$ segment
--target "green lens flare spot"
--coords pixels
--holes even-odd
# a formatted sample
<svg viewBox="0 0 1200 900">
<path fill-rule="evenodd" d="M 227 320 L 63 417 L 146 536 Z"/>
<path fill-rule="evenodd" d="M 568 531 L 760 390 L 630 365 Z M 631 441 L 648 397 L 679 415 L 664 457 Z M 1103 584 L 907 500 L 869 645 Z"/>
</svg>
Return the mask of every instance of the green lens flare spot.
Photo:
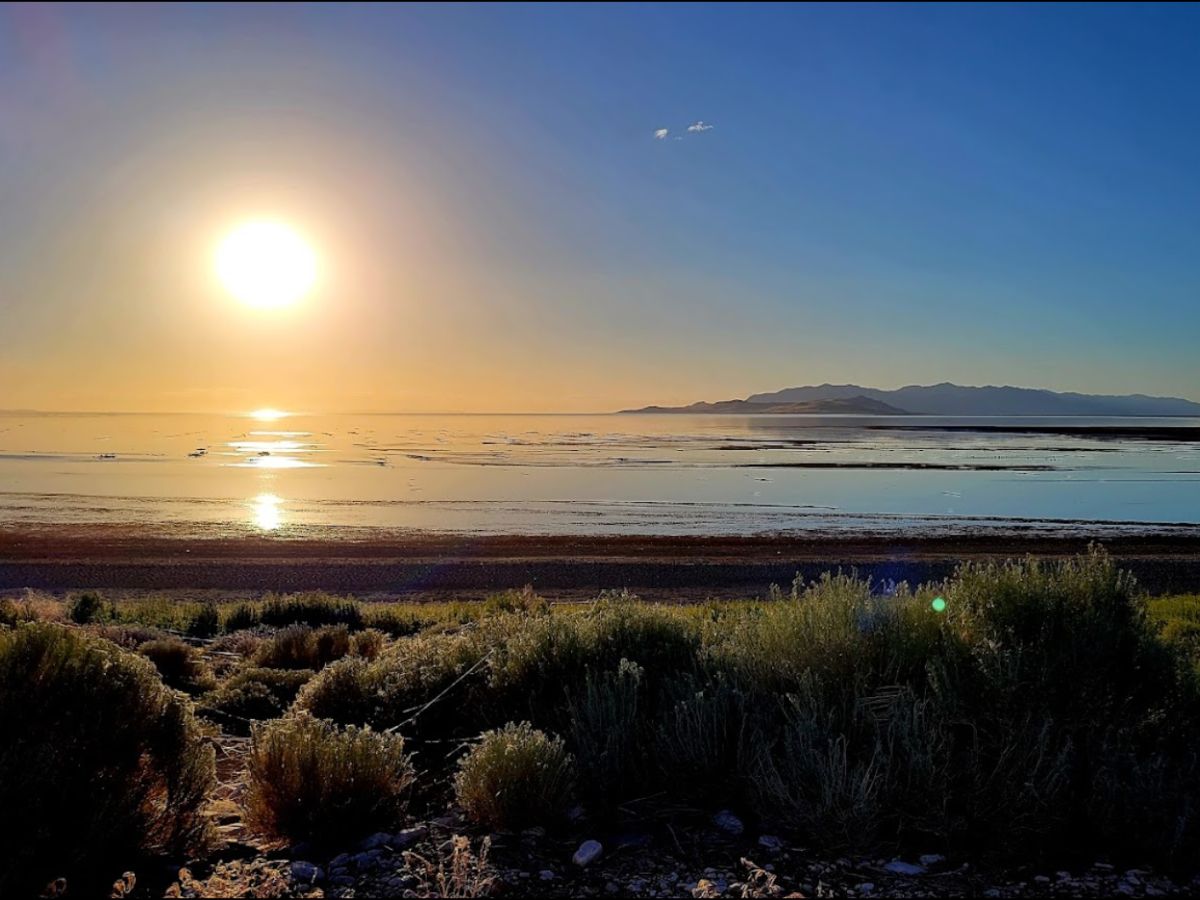
<svg viewBox="0 0 1200 900">
<path fill-rule="evenodd" d="M 938 596 L 933 599 L 931 603 L 931 607 L 936 613 L 941 613 L 945 611 L 947 605 L 946 600 L 942 597 Z"/>
</svg>

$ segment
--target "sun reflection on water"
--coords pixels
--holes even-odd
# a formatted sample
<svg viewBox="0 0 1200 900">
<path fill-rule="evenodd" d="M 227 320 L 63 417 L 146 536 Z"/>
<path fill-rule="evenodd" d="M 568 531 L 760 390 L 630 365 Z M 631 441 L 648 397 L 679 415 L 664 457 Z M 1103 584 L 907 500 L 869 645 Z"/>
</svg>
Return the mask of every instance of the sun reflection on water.
<svg viewBox="0 0 1200 900">
<path fill-rule="evenodd" d="M 282 500 L 278 496 L 268 493 L 261 493 L 254 498 L 251 505 L 252 515 L 252 522 L 260 529 L 266 531 L 273 531 L 279 528 L 283 523 L 281 506 Z"/>
</svg>

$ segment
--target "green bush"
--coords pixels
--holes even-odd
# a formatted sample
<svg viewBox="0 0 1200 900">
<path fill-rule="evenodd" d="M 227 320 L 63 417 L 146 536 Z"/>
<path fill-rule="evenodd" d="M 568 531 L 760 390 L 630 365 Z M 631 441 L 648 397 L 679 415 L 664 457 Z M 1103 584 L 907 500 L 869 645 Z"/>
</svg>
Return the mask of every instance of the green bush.
<svg viewBox="0 0 1200 900">
<path fill-rule="evenodd" d="M 0 847 L 0 896 L 33 896 L 56 877 L 66 877 L 73 891 L 84 895 L 110 882 L 146 851 L 180 853 L 201 848 L 207 837 L 207 824 L 200 811 L 214 780 L 213 750 L 204 743 L 185 699 L 165 689 L 150 663 L 105 641 L 62 626 L 34 623 L 0 634 L 0 794 Z"/>
<path fill-rule="evenodd" d="M 203 603 L 188 620 L 185 631 L 189 636 L 197 638 L 210 638 L 217 634 L 220 627 L 220 618 L 217 606 L 213 603 Z"/>
<path fill-rule="evenodd" d="M 221 723 L 230 734 L 249 735 L 252 722 L 279 718 L 286 712 L 300 690 L 314 675 L 314 671 L 262 668 L 248 668 L 235 673 L 217 689 L 204 697 L 197 708 L 200 714 Z"/>
<path fill-rule="evenodd" d="M 398 823 L 405 809 L 414 773 L 401 736 L 352 727 L 342 730 L 333 724 L 302 715 L 254 726 L 249 762 L 249 788 L 246 803 L 249 824 L 265 835 L 330 845 Z"/>
<path fill-rule="evenodd" d="M 215 687 L 215 677 L 196 649 L 177 638 L 168 637 L 148 641 L 140 645 L 136 650 L 151 661 L 166 684 L 171 687 L 192 694 L 200 694 Z"/>
<path fill-rule="evenodd" d="M 306 625 L 293 625 L 281 629 L 273 636 L 262 643 L 255 654 L 255 665 L 271 668 L 320 669 L 328 664 L 349 654 L 351 649 L 351 637 L 345 626 L 313 628 Z"/>
<path fill-rule="evenodd" d="M 148 642 L 170 638 L 168 634 L 156 628 L 138 625 L 98 625 L 88 627 L 89 632 L 115 644 L 123 649 L 136 651 L 140 646 Z"/>
<path fill-rule="evenodd" d="M 351 632 L 363 628 L 363 616 L 359 602 L 348 599 L 336 597 L 321 593 L 305 593 L 285 596 L 269 596 L 262 605 L 259 618 L 262 624 L 279 627 L 300 624 L 316 627 L 328 625 L 345 625 Z"/>
<path fill-rule="evenodd" d="M 74 596 L 68 600 L 66 612 L 69 620 L 77 624 L 87 624 L 101 621 L 111 616 L 108 606 L 97 594 L 85 593 Z"/>
<path fill-rule="evenodd" d="M 743 770 L 742 757 L 746 748 L 748 715 L 745 695 L 730 684 L 727 678 L 719 673 L 707 681 L 683 675 L 664 685 L 650 753 L 656 775 L 674 795 L 696 802 L 729 804 L 737 799 L 744 787 L 737 775 Z"/>
<path fill-rule="evenodd" d="M 350 656 L 324 668 L 301 692 L 296 704 L 315 716 L 344 724 L 367 724 L 378 729 L 399 728 L 404 734 L 426 738 L 463 737 L 473 735 L 489 725 L 486 710 L 486 666 L 482 665 L 490 649 L 478 632 L 420 635 L 397 640 L 373 662 Z"/>
<path fill-rule="evenodd" d="M 493 829 L 516 830 L 535 825 L 551 826 L 563 822 L 573 797 L 574 783 L 573 761 L 560 738 L 551 738 L 528 723 L 510 724 L 501 729 L 485 733 L 478 745 L 460 761 L 455 781 L 456 798 L 470 820 Z"/>
<path fill-rule="evenodd" d="M 261 615 L 255 606 L 249 603 L 239 603 L 231 608 L 224 617 L 222 627 L 226 633 L 230 633 L 255 628 L 261 623 Z"/>
<path fill-rule="evenodd" d="M 547 601 L 536 594 L 531 586 L 527 586 L 520 590 L 510 590 L 491 595 L 484 601 L 481 613 L 485 616 L 513 613 L 518 613 L 535 615 L 544 614 L 549 611 L 549 605 Z"/>
<path fill-rule="evenodd" d="M 369 660 L 374 660 L 380 655 L 386 644 L 387 639 L 385 633 L 375 628 L 369 628 L 353 635 L 351 641 L 351 654 Z"/>
<path fill-rule="evenodd" d="M 622 659 L 615 670 L 607 672 L 589 670 L 580 689 L 569 696 L 567 707 L 571 741 L 582 778 L 582 786 L 589 801 L 604 808 L 643 794 L 651 781 L 652 767 L 648 756 L 651 732 L 648 726 L 650 716 L 646 704 L 645 669 L 628 660 Z"/>
</svg>

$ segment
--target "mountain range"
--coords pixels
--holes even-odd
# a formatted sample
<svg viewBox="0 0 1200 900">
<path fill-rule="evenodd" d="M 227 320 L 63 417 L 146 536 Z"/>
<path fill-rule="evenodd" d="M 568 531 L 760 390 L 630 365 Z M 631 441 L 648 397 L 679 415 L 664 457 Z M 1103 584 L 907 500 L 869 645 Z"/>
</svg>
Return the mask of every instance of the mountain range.
<svg viewBox="0 0 1200 900">
<path fill-rule="evenodd" d="M 1096 395 L 1004 386 L 962 386 L 946 382 L 927 386 L 914 385 L 888 390 L 851 385 L 822 385 L 787 388 L 776 392 L 754 394 L 745 399 L 698 403 L 681 407 L 652 406 L 620 411 L 626 413 L 759 414 L 830 414 L 893 415 L 914 414 L 948 416 L 1200 416 L 1200 403 L 1180 398 L 1142 395 Z"/>
</svg>

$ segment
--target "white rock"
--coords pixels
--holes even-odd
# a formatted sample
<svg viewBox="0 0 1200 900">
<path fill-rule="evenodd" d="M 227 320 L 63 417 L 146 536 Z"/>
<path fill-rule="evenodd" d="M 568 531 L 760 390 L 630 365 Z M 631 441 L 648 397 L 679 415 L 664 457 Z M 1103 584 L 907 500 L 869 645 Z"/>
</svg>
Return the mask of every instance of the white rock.
<svg viewBox="0 0 1200 900">
<path fill-rule="evenodd" d="M 601 843 L 595 840 L 587 840 L 582 843 L 574 854 L 572 858 L 573 863 L 581 867 L 585 867 L 599 859 L 603 852 L 603 847 Z"/>
</svg>

